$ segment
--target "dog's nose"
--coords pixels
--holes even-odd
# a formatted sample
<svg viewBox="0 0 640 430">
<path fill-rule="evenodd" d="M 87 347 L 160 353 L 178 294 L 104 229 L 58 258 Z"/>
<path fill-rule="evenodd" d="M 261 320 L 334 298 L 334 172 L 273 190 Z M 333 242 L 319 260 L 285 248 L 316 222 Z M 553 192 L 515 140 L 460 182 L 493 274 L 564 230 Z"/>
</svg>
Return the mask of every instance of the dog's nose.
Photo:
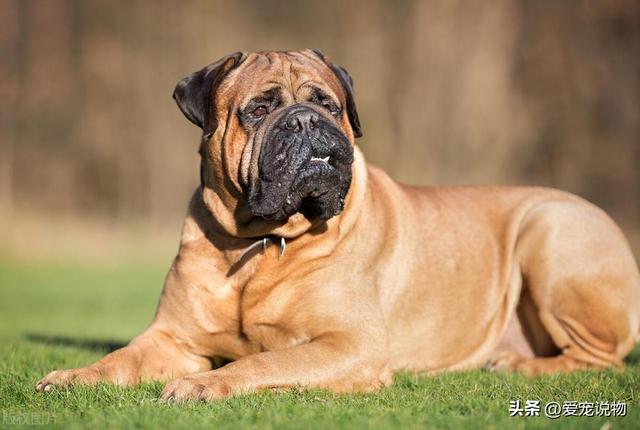
<svg viewBox="0 0 640 430">
<path fill-rule="evenodd" d="M 301 110 L 303 111 L 296 112 L 288 116 L 284 123 L 284 128 L 295 133 L 299 133 L 303 131 L 307 131 L 313 130 L 316 126 L 318 122 L 319 118 L 318 114 L 310 110 Z"/>
</svg>

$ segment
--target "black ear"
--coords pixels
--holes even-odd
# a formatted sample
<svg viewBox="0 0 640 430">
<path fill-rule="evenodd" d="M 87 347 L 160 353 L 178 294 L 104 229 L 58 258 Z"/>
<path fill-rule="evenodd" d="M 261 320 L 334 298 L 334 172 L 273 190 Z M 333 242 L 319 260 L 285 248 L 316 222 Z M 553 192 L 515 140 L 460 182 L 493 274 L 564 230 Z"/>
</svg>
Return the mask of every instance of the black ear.
<svg viewBox="0 0 640 430">
<path fill-rule="evenodd" d="M 193 123 L 202 129 L 204 135 L 209 135 L 213 133 L 217 127 L 217 122 L 215 112 L 215 93 L 218 87 L 228 72 L 241 63 L 245 56 L 242 52 L 237 52 L 221 59 L 187 76 L 178 82 L 173 93 L 173 97 L 183 114 Z"/>
<path fill-rule="evenodd" d="M 362 137 L 362 128 L 359 119 L 356 107 L 354 95 L 354 87 L 352 78 L 343 67 L 336 65 L 329 61 L 319 49 L 311 49 L 315 54 L 327 64 L 338 78 L 342 85 L 346 94 L 346 107 L 349 120 L 355 137 L 357 138 Z"/>
</svg>

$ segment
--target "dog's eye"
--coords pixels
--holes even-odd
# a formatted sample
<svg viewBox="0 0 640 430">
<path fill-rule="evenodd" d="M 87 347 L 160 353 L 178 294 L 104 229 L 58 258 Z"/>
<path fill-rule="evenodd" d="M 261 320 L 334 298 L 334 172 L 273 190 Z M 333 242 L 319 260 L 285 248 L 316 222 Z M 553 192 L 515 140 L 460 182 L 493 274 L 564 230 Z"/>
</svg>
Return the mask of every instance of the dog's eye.
<svg viewBox="0 0 640 430">
<path fill-rule="evenodd" d="M 322 102 L 322 106 L 327 109 L 329 110 L 330 114 L 336 117 L 340 116 L 341 112 L 341 109 L 334 103 L 330 100 L 326 100 Z"/>
<path fill-rule="evenodd" d="M 267 106 L 261 105 L 257 107 L 252 111 L 252 115 L 255 117 L 261 117 L 267 114 L 268 112 Z"/>
</svg>

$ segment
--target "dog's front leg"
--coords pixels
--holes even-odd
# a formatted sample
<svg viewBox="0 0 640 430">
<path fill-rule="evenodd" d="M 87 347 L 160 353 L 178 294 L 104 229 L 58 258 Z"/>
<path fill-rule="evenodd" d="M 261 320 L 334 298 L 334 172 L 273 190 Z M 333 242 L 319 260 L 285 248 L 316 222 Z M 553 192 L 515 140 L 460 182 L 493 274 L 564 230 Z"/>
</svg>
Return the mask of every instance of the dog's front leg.
<svg viewBox="0 0 640 430">
<path fill-rule="evenodd" d="M 36 390 L 41 391 L 47 391 L 55 386 L 65 386 L 76 383 L 87 384 L 94 384 L 100 382 L 107 382 L 119 385 L 128 386 L 148 380 L 167 380 L 183 376 L 190 373 L 199 372 L 210 369 L 211 365 L 209 360 L 191 353 L 181 345 L 171 333 L 152 326 L 128 345 L 107 355 L 95 363 L 85 367 L 50 372 L 36 384 Z"/>
<path fill-rule="evenodd" d="M 330 389 L 337 392 L 368 391 L 374 390 L 391 382 L 391 373 L 388 368 L 386 357 L 386 345 L 376 345 L 376 341 L 367 342 L 344 333 L 328 333 L 306 344 L 286 349 L 253 354 L 215 370 L 192 375 L 168 383 L 162 393 L 162 400 L 178 402 L 191 399 L 215 400 L 270 388 L 281 388 L 302 387 Z"/>
</svg>

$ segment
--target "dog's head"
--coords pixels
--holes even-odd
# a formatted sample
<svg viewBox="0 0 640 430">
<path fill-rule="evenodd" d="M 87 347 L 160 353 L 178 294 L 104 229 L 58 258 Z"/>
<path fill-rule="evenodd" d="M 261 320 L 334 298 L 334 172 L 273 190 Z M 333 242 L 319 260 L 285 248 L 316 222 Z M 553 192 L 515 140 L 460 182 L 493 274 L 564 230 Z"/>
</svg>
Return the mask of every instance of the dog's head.
<svg viewBox="0 0 640 430">
<path fill-rule="evenodd" d="M 282 223 L 294 214 L 300 213 L 309 219 L 329 219 L 342 211 L 351 180 L 351 169 L 354 157 L 353 139 L 362 135 L 354 100 L 352 80 L 344 69 L 329 62 L 319 51 L 306 50 L 299 52 L 265 52 L 248 54 L 238 53 L 227 56 L 186 77 L 178 83 L 174 93 L 174 98 L 184 115 L 203 130 L 201 179 L 204 187 L 223 186 L 247 207 L 253 216 Z"/>
</svg>

